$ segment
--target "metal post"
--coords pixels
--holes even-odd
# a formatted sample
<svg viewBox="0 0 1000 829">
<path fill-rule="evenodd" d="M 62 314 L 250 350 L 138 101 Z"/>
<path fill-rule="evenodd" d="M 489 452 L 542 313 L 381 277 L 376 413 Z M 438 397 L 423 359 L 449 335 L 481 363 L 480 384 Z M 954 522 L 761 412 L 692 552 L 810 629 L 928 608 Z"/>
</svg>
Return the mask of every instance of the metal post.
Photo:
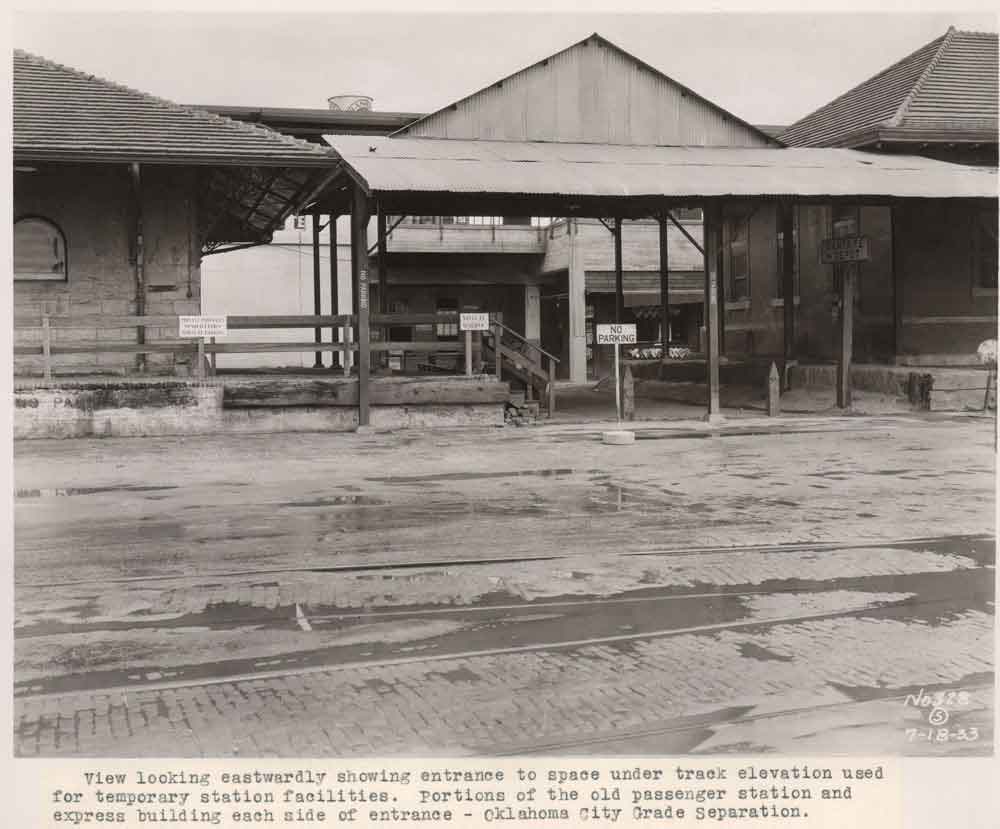
<svg viewBox="0 0 1000 829">
<path fill-rule="evenodd" d="M 783 369 L 782 374 L 787 388 L 789 374 L 788 368 L 795 360 L 795 295 L 794 272 L 795 259 L 794 228 L 794 205 L 788 201 L 782 201 L 779 208 L 782 236 L 782 272 L 779 276 L 782 281 L 783 307 Z"/>
<path fill-rule="evenodd" d="M 314 304 L 314 315 L 321 316 L 321 287 L 320 264 L 320 236 L 319 221 L 320 217 L 318 213 L 311 214 L 312 234 L 313 274 Z M 316 351 L 314 358 L 314 368 L 323 368 L 322 351 Z M 315 327 L 314 332 L 314 341 L 318 344 L 322 342 L 322 332 L 320 327 Z"/>
<path fill-rule="evenodd" d="M 370 317 L 367 231 L 369 216 L 368 198 L 360 188 L 355 188 L 351 217 L 352 243 L 352 276 L 355 287 L 357 314 L 359 425 L 363 427 L 369 425 L 370 416 L 369 405 L 370 343 L 369 317 Z"/>
<path fill-rule="evenodd" d="M 703 209 L 703 229 L 705 257 L 705 306 L 708 396 L 708 406 L 707 419 L 711 420 L 721 418 L 719 398 L 719 251 L 721 216 L 721 206 L 714 202 L 708 202 Z"/>
<path fill-rule="evenodd" d="M 660 215 L 659 221 L 660 284 L 661 300 L 661 336 L 663 349 L 662 358 L 666 358 L 668 354 L 670 326 L 669 317 L 669 261 L 667 219 L 665 215 Z"/>
<path fill-rule="evenodd" d="M 621 384 L 620 361 L 620 343 L 615 343 L 614 363 L 615 385 L 615 396 L 617 421 L 620 427 L 622 418 L 621 399 Z"/>
<path fill-rule="evenodd" d="M 337 249 L 337 221 L 338 217 L 332 210 L 329 216 L 328 229 L 329 250 L 330 262 L 329 275 L 331 298 L 331 315 L 335 316 L 339 314 L 338 272 Z M 337 368 L 340 361 L 346 364 L 345 352 L 331 352 L 331 369 Z M 340 342 L 340 327 L 335 325 L 331 327 L 331 342 Z"/>
<path fill-rule="evenodd" d="M 211 376 L 216 376 L 217 370 L 217 364 L 216 353 L 214 349 L 210 353 Z M 216 337 L 210 337 L 210 342 L 213 347 L 216 343 Z"/>
<path fill-rule="evenodd" d="M 851 391 L 850 376 L 853 345 L 853 316 L 854 294 L 854 280 L 857 267 L 855 263 L 847 263 L 843 267 L 841 301 L 841 325 L 840 350 L 837 373 L 837 406 L 842 409 L 849 408 L 851 404 Z"/>
<path fill-rule="evenodd" d="M 622 219 L 617 217 L 614 220 L 614 257 L 615 279 L 615 323 L 622 323 L 623 307 L 623 282 L 622 259 Z"/>
<path fill-rule="evenodd" d="M 466 376 L 471 377 L 473 373 L 472 368 L 472 331 L 467 329 L 464 333 L 464 344 L 465 370 Z"/>
</svg>

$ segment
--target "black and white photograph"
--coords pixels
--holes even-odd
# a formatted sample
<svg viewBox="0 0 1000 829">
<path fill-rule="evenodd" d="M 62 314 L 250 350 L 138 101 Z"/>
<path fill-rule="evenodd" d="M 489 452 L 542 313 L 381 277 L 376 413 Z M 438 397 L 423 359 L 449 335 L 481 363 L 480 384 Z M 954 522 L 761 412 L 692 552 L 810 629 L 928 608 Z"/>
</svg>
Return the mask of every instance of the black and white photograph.
<svg viewBox="0 0 1000 829">
<path fill-rule="evenodd" d="M 994 750 L 995 506 L 998 262 L 998 20 L 986 12 L 796 14 L 285 12 L 17 12 L 12 25 L 12 272 L 13 756 L 22 759 L 690 758 L 796 757 L 992 758 Z M 625 818 L 664 827 L 663 803 L 628 803 Z M 522 825 L 554 826 L 544 809 Z"/>
</svg>

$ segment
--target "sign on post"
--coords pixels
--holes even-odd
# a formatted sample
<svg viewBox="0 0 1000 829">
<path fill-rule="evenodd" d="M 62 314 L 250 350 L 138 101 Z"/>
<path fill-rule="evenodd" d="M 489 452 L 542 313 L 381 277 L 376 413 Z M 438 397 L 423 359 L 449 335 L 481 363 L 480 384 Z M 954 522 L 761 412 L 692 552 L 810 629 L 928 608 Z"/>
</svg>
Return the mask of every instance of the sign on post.
<svg viewBox="0 0 1000 829">
<path fill-rule="evenodd" d="M 460 331 L 488 331 L 490 326 L 489 313 L 460 313 Z"/>
<path fill-rule="evenodd" d="M 204 338 L 225 335 L 227 331 L 227 316 L 202 316 L 179 316 L 179 338 Z"/>
<path fill-rule="evenodd" d="M 615 345 L 614 351 L 615 359 L 614 363 L 616 412 L 619 423 L 622 417 L 622 408 L 621 401 L 622 393 L 621 384 L 622 380 L 620 368 L 620 344 L 635 344 L 637 341 L 636 324 L 631 323 L 597 324 L 597 344 L 602 345 Z"/>
<path fill-rule="evenodd" d="M 849 236 L 824 239 L 821 243 L 820 256 L 820 264 L 835 264 L 870 261 L 870 243 L 868 237 L 862 236 Z"/>
<path fill-rule="evenodd" d="M 616 324 L 597 324 L 597 343 L 610 345 L 633 344 L 637 343 L 636 324 L 632 323 L 620 323 Z"/>
</svg>

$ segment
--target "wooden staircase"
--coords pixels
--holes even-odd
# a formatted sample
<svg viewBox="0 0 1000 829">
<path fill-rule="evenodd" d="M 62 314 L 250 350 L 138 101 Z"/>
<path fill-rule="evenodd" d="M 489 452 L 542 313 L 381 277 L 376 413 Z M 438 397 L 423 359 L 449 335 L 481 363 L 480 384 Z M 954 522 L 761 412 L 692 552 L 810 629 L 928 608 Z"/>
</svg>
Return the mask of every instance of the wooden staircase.
<svg viewBox="0 0 1000 829">
<path fill-rule="evenodd" d="M 550 416 L 555 412 L 555 383 L 556 367 L 559 361 L 556 357 L 496 320 L 492 322 L 491 330 L 483 339 L 483 358 L 501 380 L 514 378 L 523 385 L 525 398 L 529 403 L 534 396 Z M 498 352 L 500 363 L 497 371 Z"/>
</svg>

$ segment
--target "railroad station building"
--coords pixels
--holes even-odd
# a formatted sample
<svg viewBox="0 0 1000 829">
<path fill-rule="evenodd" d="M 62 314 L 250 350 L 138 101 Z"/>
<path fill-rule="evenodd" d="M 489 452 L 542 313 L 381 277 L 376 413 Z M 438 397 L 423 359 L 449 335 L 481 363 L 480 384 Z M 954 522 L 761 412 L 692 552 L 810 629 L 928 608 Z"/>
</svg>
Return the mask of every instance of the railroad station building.
<svg viewBox="0 0 1000 829">
<path fill-rule="evenodd" d="M 343 428 L 370 423 L 370 406 L 428 405 L 496 406 L 511 381 L 553 405 L 558 377 L 580 382 L 607 374 L 607 358 L 592 342 L 595 323 L 635 321 L 653 371 L 668 380 L 675 366 L 703 366 L 710 415 L 718 415 L 719 362 L 795 364 L 849 362 L 964 364 L 996 329 L 996 36 L 952 31 L 779 134 L 747 123 L 596 34 L 430 114 L 213 109 L 176 106 L 23 53 L 15 53 L 15 372 L 24 375 L 87 374 L 200 376 L 217 360 L 216 398 L 245 408 L 267 407 L 267 428 Z M 216 343 L 180 341 L 170 319 L 188 312 L 229 316 L 229 331 Z M 252 387 L 224 378 L 223 370 L 288 366 L 322 380 Z M 820 263 L 824 240 L 865 237 L 868 259 L 847 265 Z M 494 331 L 463 346 L 457 316 L 462 311 L 488 311 L 498 323 Z M 497 382 L 471 376 L 463 387 L 389 383 L 397 378 L 462 374 L 487 366 Z M 992 64 L 993 90 L 970 105 L 967 91 L 980 89 Z M 269 329 L 268 344 L 250 329 Z"/>
</svg>

